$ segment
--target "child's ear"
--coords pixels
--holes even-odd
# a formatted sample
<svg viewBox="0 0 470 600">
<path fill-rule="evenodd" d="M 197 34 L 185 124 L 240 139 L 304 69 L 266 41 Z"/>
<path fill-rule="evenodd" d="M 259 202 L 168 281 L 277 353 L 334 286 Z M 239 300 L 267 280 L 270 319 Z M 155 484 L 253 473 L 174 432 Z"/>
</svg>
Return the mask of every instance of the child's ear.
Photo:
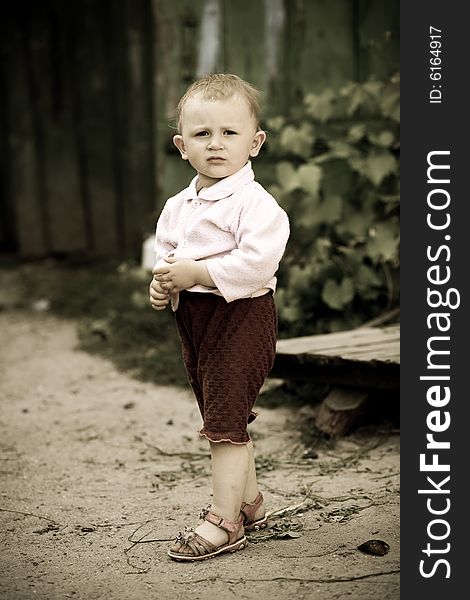
<svg viewBox="0 0 470 600">
<path fill-rule="evenodd" d="M 253 139 L 252 147 L 250 151 L 250 155 L 251 157 L 255 157 L 258 155 L 261 148 L 266 139 L 266 132 L 259 130 L 255 135 Z"/>
<path fill-rule="evenodd" d="M 179 134 L 175 135 L 174 134 L 173 141 L 174 145 L 177 147 L 180 152 L 182 159 L 187 160 L 188 160 L 188 157 L 185 149 L 185 145 L 183 139 L 183 137 Z"/>
</svg>

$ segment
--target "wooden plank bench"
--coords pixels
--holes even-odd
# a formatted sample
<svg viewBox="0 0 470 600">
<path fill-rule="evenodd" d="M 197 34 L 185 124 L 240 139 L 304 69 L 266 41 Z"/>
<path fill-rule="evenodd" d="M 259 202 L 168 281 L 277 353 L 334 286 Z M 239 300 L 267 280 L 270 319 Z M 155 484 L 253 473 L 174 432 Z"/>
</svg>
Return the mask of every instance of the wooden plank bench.
<svg viewBox="0 0 470 600">
<path fill-rule="evenodd" d="M 400 341 L 399 324 L 383 327 L 363 327 L 352 330 L 287 339 L 278 341 L 275 361 L 270 377 L 286 379 L 307 379 L 334 384 L 379 389 L 399 389 Z"/>
<path fill-rule="evenodd" d="M 333 435 L 343 435 L 351 430 L 363 414 L 365 404 L 373 390 L 397 391 L 399 387 L 400 355 L 400 336 L 399 323 L 383 327 L 362 327 L 353 330 L 281 340 L 278 341 L 274 366 L 270 374 L 271 378 L 308 380 L 331 384 L 330 392 L 322 402 L 315 420 L 315 425 L 324 432 Z"/>
</svg>

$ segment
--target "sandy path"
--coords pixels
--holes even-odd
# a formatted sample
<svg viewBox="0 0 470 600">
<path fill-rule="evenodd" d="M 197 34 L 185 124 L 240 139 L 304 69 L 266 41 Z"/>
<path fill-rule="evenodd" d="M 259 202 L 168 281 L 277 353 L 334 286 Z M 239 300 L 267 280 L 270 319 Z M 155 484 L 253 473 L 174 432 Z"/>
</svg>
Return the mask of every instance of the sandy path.
<svg viewBox="0 0 470 600">
<path fill-rule="evenodd" d="M 194 599 L 317 598 L 323 600 L 350 598 L 359 600 L 399 598 L 399 435 L 358 435 L 344 437 L 333 449 L 320 448 L 316 459 L 303 460 L 298 422 L 312 415 L 310 406 L 296 412 L 293 408 L 259 409 L 260 417 L 251 427 L 260 466 L 260 478 L 269 510 L 302 504 L 299 512 L 287 511 L 282 519 L 273 520 L 274 530 L 290 532 L 285 539 L 254 537 L 246 550 L 201 563 L 183 564 L 172 562 L 165 554 L 170 539 L 185 525 L 194 525 L 200 508 L 210 502 L 207 445 L 194 434 L 200 422 L 190 391 L 142 383 L 117 372 L 110 362 L 76 350 L 75 324 L 48 315 L 19 311 L 0 312 L 1 347 L 0 353 L 0 529 L 1 533 L 0 598 L 11 600 L 43 599 L 170 600 L 186 596 Z M 356 549 L 358 543 L 377 537 L 391 545 L 386 556 L 365 555 Z M 134 545 L 130 540 L 156 540 Z"/>
</svg>

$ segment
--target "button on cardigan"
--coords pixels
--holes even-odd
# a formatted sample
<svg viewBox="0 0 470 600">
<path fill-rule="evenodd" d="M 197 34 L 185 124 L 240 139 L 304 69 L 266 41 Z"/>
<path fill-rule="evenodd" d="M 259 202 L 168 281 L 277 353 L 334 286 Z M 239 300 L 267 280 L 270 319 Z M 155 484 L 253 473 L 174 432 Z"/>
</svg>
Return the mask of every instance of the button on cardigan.
<svg viewBox="0 0 470 600">
<path fill-rule="evenodd" d="M 207 269 L 217 288 L 198 285 L 189 288 L 190 292 L 209 292 L 223 296 L 227 302 L 242 298 L 258 296 L 276 288 L 276 273 L 289 236 L 289 223 L 287 215 L 272 196 L 255 180 L 251 164 L 247 162 L 244 167 L 232 175 L 221 180 L 208 188 L 202 188 L 197 194 L 196 187 L 198 176 L 193 179 L 188 187 L 167 200 L 157 223 L 155 241 L 157 265 L 164 264 L 164 257 L 171 254 L 178 259 L 206 260 Z M 172 298 L 173 310 L 177 305 L 177 298 Z"/>
</svg>

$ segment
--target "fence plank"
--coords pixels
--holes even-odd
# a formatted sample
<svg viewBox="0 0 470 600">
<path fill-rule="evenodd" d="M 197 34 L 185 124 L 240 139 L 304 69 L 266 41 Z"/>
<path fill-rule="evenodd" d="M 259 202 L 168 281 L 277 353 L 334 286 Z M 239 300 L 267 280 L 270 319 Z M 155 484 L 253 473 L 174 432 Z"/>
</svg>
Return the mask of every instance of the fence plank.
<svg viewBox="0 0 470 600">
<path fill-rule="evenodd" d="M 48 10 L 39 12 L 33 24 L 32 41 L 35 46 L 33 62 L 34 77 L 41 81 L 37 102 L 44 135 L 44 151 L 45 169 L 43 175 L 47 194 L 52 252 L 62 254 L 87 252 L 86 220 L 86 209 L 83 205 L 80 183 L 80 165 L 77 149 L 77 115 L 74 109 L 74 87 L 75 77 L 73 60 L 74 44 L 68 21 L 60 11 L 60 4 L 56 0 L 49 2 Z"/>
<path fill-rule="evenodd" d="M 287 3 L 286 58 L 285 70 L 289 77 L 287 88 L 290 92 L 290 102 L 298 102 L 306 92 L 318 92 L 327 87 L 331 87 L 353 78 L 354 68 L 354 44 L 352 26 L 352 13 L 355 3 L 348 0 L 314 0 L 306 2 L 298 0 L 292 3 Z"/>
<path fill-rule="evenodd" d="M 107 21 L 106 7 L 101 3 L 97 4 L 91 0 L 82 3 L 81 16 L 78 23 L 80 37 L 87 40 L 86 44 L 78 44 L 76 50 L 76 62 L 77 78 L 81 82 L 77 90 L 81 114 L 80 134 L 85 148 L 86 171 L 82 175 L 88 180 L 82 184 L 88 190 L 89 198 L 89 219 L 91 223 L 94 252 L 95 257 L 103 257 L 117 255 L 119 251 L 115 197 L 115 181 L 113 167 L 113 151 L 110 110 L 113 100 L 110 96 L 108 81 L 107 54 L 111 50 L 106 45 L 104 38 Z"/>
<path fill-rule="evenodd" d="M 46 254 L 50 249 L 47 242 L 44 230 L 38 191 L 38 173 L 36 157 L 36 142 L 28 83 L 26 59 L 28 54 L 26 50 L 27 37 L 22 25 L 20 12 L 12 10 L 4 22 L 6 34 L 2 39 L 2 49 L 5 54 L 6 77 L 8 84 L 6 89 L 8 96 L 7 101 L 9 108 L 9 135 L 8 144 L 11 188 L 10 189 L 11 197 L 10 201 L 15 210 L 17 243 L 20 253 L 25 256 L 38 256 Z"/>
<path fill-rule="evenodd" d="M 8 50 L 0 48 L 0 248 L 11 251 L 17 250 L 16 227 L 16 217 L 14 213 L 12 202 L 11 171 L 11 154 L 9 148 L 9 142 L 11 135 L 11 109 L 8 91 L 7 73 L 8 69 Z M 8 19 L 4 17 L 0 22 L 0 37 L 4 37 L 9 26 L 11 25 Z"/>
<path fill-rule="evenodd" d="M 358 25 L 357 30 L 359 41 L 360 61 L 359 80 L 365 80 L 370 74 L 374 74 L 377 78 L 388 78 L 399 71 L 399 11 L 400 7 L 399 2 L 378 0 L 358 0 Z"/>
<path fill-rule="evenodd" d="M 153 189 L 148 183 L 149 176 L 152 180 L 153 143 L 149 107 L 153 105 L 152 77 L 145 62 L 148 58 L 149 46 L 151 52 L 151 37 L 145 33 L 144 21 L 148 16 L 146 9 L 147 0 L 127 0 L 124 14 L 127 22 L 126 41 L 127 59 L 125 67 L 128 72 L 127 78 L 128 117 L 121 125 L 127 129 L 127 148 L 125 169 L 127 173 L 128 187 L 125 199 L 126 251 L 131 253 L 133 249 L 141 247 L 145 220 L 150 215 L 153 208 Z"/>
<path fill-rule="evenodd" d="M 263 2 L 255 2 L 248 0 L 239 0 L 235 2 L 225 0 L 223 7 L 223 69 L 228 72 L 232 72 L 249 81 L 261 89 L 265 89 L 266 83 L 265 52 L 265 27 Z"/>
</svg>

